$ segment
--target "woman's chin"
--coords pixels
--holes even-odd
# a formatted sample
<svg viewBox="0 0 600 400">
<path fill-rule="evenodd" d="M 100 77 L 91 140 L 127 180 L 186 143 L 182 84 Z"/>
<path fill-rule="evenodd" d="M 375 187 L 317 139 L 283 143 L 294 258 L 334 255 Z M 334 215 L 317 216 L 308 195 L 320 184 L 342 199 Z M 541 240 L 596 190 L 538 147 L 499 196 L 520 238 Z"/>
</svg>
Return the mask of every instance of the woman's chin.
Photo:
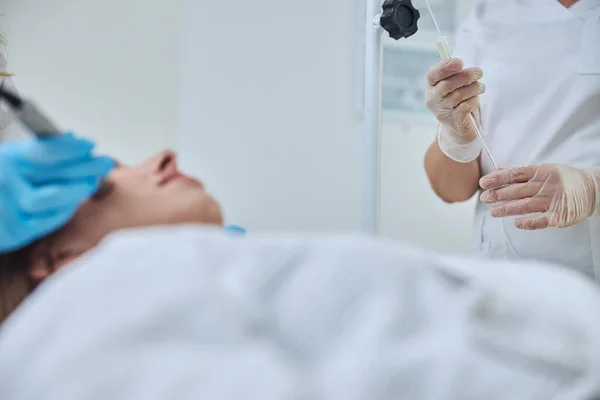
<svg viewBox="0 0 600 400">
<path fill-rule="evenodd" d="M 210 197 L 211 201 L 206 206 L 205 211 L 203 218 L 203 223 L 212 225 L 223 226 L 224 220 L 223 214 L 220 206 L 218 202 Z"/>
<path fill-rule="evenodd" d="M 193 208 L 192 206 L 187 214 L 178 222 L 183 223 L 194 223 L 219 226 L 222 226 L 224 222 L 223 214 L 219 203 L 211 197 L 205 195 L 200 204 L 196 203 Z"/>
</svg>

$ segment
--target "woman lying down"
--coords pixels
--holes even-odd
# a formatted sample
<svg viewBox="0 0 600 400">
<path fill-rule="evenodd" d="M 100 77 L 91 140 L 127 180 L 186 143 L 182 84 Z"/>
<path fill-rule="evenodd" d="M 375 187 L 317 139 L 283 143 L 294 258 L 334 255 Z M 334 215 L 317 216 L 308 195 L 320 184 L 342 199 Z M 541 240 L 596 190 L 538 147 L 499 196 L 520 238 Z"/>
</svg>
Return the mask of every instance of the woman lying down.
<svg viewBox="0 0 600 400">
<path fill-rule="evenodd" d="M 244 238 L 225 235 L 219 227 L 222 219 L 219 207 L 201 184 L 178 173 L 174 154 L 166 152 L 136 168 L 121 167 L 111 175 L 112 190 L 83 204 L 68 226 L 17 254 L 4 256 L 1 267 L 1 296 L 6 318 L 0 333 L 0 398 L 4 400 L 237 399 L 329 399 L 490 400 L 547 399 L 590 400 L 600 395 L 600 297 L 594 284 L 563 270 L 540 264 L 515 264 L 438 256 L 401 244 L 356 237 L 251 236 Z"/>
</svg>

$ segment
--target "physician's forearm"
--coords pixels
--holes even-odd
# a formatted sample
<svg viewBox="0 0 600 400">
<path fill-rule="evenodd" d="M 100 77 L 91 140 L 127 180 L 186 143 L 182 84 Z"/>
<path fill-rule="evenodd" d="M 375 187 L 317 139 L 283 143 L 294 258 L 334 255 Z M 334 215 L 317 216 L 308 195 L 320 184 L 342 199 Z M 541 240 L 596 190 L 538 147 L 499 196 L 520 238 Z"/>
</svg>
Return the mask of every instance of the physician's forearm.
<svg viewBox="0 0 600 400">
<path fill-rule="evenodd" d="M 459 163 L 447 157 L 441 150 L 436 139 L 428 149 L 425 156 L 425 169 L 431 186 L 435 193 L 444 201 L 450 203 L 461 202 L 470 199 L 478 190 L 478 182 L 481 176 L 480 168 L 478 159 L 467 163 Z"/>
</svg>

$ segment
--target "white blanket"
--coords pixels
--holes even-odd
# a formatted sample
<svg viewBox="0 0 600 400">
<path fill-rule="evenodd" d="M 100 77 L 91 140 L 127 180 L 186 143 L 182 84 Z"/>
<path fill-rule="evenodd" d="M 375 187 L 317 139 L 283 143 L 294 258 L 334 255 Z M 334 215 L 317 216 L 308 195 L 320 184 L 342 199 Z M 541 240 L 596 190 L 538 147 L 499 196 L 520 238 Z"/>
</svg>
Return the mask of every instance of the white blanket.
<svg viewBox="0 0 600 400">
<path fill-rule="evenodd" d="M 123 232 L 113 236 L 79 262 L 46 282 L 4 325 L 0 337 L 0 400 L 197 400 L 246 399 L 266 400 L 303 399 L 354 400 L 362 399 L 451 400 L 588 399 L 600 393 L 600 296 L 593 284 L 566 271 L 541 265 L 498 263 L 440 256 L 397 244 L 354 237 L 233 237 L 195 227 L 172 228 Z"/>
</svg>

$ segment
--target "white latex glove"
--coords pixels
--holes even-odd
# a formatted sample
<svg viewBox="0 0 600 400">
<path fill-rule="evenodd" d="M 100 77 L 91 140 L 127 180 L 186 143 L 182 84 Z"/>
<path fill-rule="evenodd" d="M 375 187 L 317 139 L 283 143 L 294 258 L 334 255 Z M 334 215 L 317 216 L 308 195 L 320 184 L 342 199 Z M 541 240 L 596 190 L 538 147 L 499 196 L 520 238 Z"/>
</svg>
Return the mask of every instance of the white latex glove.
<svg viewBox="0 0 600 400">
<path fill-rule="evenodd" d="M 483 75 L 483 71 L 479 68 L 463 68 L 463 62 L 459 59 L 444 60 L 428 71 L 427 79 L 426 105 L 440 123 L 438 130 L 438 142 L 442 151 L 450 158 L 458 162 L 466 163 L 477 159 L 482 149 L 481 144 L 477 139 L 477 134 L 471 123 L 469 116 L 472 112 L 479 116 L 479 95 L 485 92 L 485 86 L 479 82 Z"/>
<path fill-rule="evenodd" d="M 575 169 L 564 165 L 554 164 L 549 164 L 496 171 L 481 178 L 480 185 L 485 191 L 481 196 L 481 201 L 486 204 L 501 203 L 491 209 L 491 216 L 499 218 L 509 216 L 533 215 L 517 218 L 515 224 L 517 228 L 528 230 L 542 229 L 550 227 L 562 228 L 574 225 L 596 213 L 599 208 L 600 168 L 584 169 Z"/>
</svg>

